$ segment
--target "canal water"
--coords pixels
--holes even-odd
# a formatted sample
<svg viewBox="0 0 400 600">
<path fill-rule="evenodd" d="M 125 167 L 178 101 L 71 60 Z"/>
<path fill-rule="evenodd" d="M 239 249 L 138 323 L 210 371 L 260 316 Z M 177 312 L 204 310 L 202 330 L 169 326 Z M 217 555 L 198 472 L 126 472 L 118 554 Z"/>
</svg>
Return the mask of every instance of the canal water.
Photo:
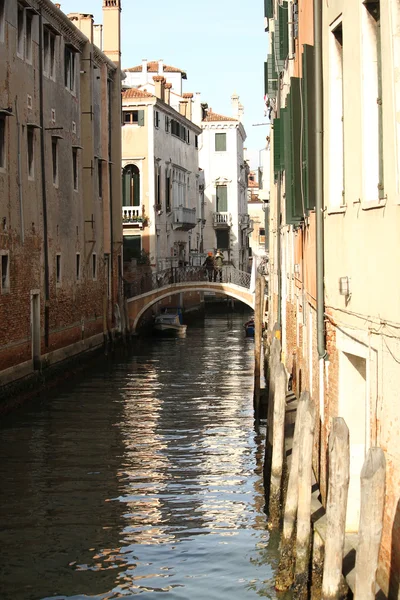
<svg viewBox="0 0 400 600">
<path fill-rule="evenodd" d="M 45 398 L 40 398 L 3 419 L 0 429 L 0 600 L 84 599 L 109 600 L 119 598 L 182 600 L 241 600 L 259 597 L 277 598 L 273 585 L 277 559 L 277 542 L 266 529 L 262 475 L 265 430 L 255 431 L 252 406 L 254 343 L 244 335 L 242 314 L 209 316 L 204 322 L 189 326 L 185 338 L 135 340 L 133 348 L 122 357 L 99 361 L 97 366 Z"/>
</svg>

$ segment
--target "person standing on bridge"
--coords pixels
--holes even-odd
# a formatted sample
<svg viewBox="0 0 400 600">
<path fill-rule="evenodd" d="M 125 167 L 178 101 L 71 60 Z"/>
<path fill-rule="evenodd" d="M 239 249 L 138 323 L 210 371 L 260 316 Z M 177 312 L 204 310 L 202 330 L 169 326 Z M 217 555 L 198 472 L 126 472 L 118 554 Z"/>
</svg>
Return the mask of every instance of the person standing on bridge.
<svg viewBox="0 0 400 600">
<path fill-rule="evenodd" d="M 215 255 L 214 261 L 215 265 L 214 276 L 214 281 L 216 282 L 218 278 L 221 283 L 222 281 L 222 270 L 224 259 L 222 251 L 218 249 Z"/>
<path fill-rule="evenodd" d="M 214 261 L 214 257 L 212 252 L 208 252 L 208 254 L 203 265 L 203 266 L 207 267 L 206 268 L 208 279 L 211 283 L 213 280 L 215 266 Z"/>
</svg>

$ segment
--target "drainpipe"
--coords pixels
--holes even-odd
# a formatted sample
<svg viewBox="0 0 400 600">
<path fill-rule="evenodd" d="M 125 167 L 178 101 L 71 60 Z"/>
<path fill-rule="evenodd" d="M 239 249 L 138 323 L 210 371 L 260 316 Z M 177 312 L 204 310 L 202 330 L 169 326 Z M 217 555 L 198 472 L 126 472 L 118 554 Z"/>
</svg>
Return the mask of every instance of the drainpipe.
<svg viewBox="0 0 400 600">
<path fill-rule="evenodd" d="M 322 55 L 322 0 L 313 0 L 314 18 L 314 37 L 315 59 L 315 104 L 316 108 L 315 112 L 316 128 L 315 132 L 316 160 L 315 182 L 316 192 L 316 268 L 317 302 L 317 341 L 318 355 L 320 359 L 327 360 L 327 354 L 325 344 L 324 296 L 324 215 L 323 210 L 324 206 L 323 197 L 323 90 Z"/>
<path fill-rule="evenodd" d="M 21 234 L 21 243 L 24 244 L 25 235 L 24 234 L 24 223 L 23 202 L 22 179 L 21 154 L 21 137 L 19 116 L 18 109 L 18 97 L 16 97 L 15 102 L 15 110 L 17 130 L 17 139 L 18 169 L 18 179 L 19 201 L 20 214 Z"/>
<path fill-rule="evenodd" d="M 44 320 L 45 344 L 47 348 L 49 344 L 49 303 L 50 297 L 49 274 L 49 261 L 48 238 L 47 205 L 46 175 L 45 166 L 45 135 L 44 112 L 43 72 L 43 19 L 41 9 L 39 15 L 39 83 L 40 105 L 41 148 L 41 167 L 43 216 L 43 231 L 44 263 L 45 291 L 45 305 Z"/>
</svg>

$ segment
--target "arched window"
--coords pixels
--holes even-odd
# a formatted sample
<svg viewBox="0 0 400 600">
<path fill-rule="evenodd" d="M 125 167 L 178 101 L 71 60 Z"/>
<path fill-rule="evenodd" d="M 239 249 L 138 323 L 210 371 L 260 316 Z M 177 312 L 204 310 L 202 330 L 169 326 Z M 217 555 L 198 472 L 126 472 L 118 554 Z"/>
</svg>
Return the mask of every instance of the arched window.
<svg viewBox="0 0 400 600">
<path fill-rule="evenodd" d="M 131 164 L 124 167 L 123 172 L 123 206 L 140 206 L 140 172 L 137 166 Z"/>
</svg>

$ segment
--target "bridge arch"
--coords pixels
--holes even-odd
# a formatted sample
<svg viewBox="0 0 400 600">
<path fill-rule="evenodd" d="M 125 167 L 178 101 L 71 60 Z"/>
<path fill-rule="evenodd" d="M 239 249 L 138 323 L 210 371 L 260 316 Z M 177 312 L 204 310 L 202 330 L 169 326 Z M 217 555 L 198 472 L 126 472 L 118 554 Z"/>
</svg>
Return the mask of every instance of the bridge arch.
<svg viewBox="0 0 400 600">
<path fill-rule="evenodd" d="M 161 287 L 157 289 L 128 299 L 128 314 L 131 333 L 135 333 L 138 324 L 144 313 L 148 310 L 155 304 L 169 296 L 187 292 L 217 292 L 242 302 L 254 310 L 254 294 L 247 289 L 241 286 L 230 283 L 192 282 L 187 282 L 183 283 L 178 283 Z"/>
</svg>

